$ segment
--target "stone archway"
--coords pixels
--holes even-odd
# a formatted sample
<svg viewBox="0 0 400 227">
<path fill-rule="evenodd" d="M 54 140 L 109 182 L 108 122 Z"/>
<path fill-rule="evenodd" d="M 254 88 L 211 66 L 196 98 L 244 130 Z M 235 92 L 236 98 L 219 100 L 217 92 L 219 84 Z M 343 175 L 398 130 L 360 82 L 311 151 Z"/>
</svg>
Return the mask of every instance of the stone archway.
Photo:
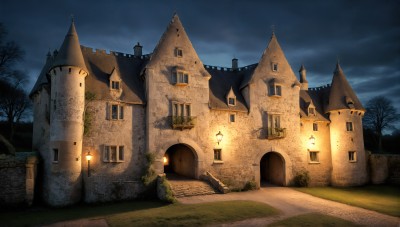
<svg viewBox="0 0 400 227">
<path fill-rule="evenodd" d="M 189 146 L 185 144 L 175 144 L 168 148 L 165 153 L 163 159 L 164 169 L 164 173 L 169 174 L 174 174 L 186 177 L 192 178 L 196 178 L 197 168 L 197 161 L 196 152 Z"/>
<path fill-rule="evenodd" d="M 284 159 L 279 153 L 275 152 L 269 152 L 265 154 L 261 157 L 260 164 L 260 182 L 263 183 L 268 183 L 281 186 L 285 186 L 286 184 L 286 180 L 285 161 Z"/>
</svg>

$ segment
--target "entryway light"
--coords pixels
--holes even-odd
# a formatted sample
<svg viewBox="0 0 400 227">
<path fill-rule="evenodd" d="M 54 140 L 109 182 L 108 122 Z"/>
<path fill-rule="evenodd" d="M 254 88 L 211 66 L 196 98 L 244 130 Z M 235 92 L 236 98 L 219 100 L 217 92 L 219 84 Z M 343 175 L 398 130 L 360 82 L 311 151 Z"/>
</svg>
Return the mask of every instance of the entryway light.
<svg viewBox="0 0 400 227">
<path fill-rule="evenodd" d="M 164 165 L 168 165 L 168 158 L 165 156 L 164 155 L 163 160 Z"/>
<path fill-rule="evenodd" d="M 311 137 L 310 136 L 309 140 L 312 145 L 315 145 L 315 139 L 312 134 Z"/>
<path fill-rule="evenodd" d="M 90 151 L 89 151 L 86 156 L 86 158 L 88 162 L 88 177 L 90 177 L 90 160 L 91 160 L 93 156 L 91 155 Z"/>
<path fill-rule="evenodd" d="M 223 135 L 220 131 L 216 134 L 216 136 L 218 144 L 218 146 L 221 141 L 222 141 Z"/>
</svg>

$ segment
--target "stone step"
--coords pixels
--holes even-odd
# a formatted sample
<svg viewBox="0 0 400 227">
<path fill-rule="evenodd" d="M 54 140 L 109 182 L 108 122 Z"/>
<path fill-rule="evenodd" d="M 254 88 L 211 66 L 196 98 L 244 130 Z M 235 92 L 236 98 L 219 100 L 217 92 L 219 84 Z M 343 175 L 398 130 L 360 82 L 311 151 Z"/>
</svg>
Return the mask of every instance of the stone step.
<svg viewBox="0 0 400 227">
<path fill-rule="evenodd" d="M 193 196 L 204 195 L 214 194 L 218 192 L 213 188 L 206 182 L 198 180 L 192 179 L 168 179 L 169 183 L 170 183 L 173 194 L 176 198 Z"/>
</svg>

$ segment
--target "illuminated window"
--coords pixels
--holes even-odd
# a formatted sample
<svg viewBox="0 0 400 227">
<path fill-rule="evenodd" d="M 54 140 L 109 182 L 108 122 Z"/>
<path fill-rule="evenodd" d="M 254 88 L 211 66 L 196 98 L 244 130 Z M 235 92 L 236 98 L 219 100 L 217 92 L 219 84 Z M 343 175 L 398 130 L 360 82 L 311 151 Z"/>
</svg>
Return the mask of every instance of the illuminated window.
<svg viewBox="0 0 400 227">
<path fill-rule="evenodd" d="M 214 149 L 214 160 L 217 161 L 222 161 L 221 150 L 222 149 Z"/>
<path fill-rule="evenodd" d="M 175 48 L 175 56 L 178 57 L 183 57 L 183 52 L 181 48 Z"/>
<path fill-rule="evenodd" d="M 309 151 L 309 162 L 312 163 L 319 163 L 319 152 L 317 151 Z"/>
<path fill-rule="evenodd" d="M 317 123 L 313 123 L 313 131 L 318 131 L 318 124 Z"/>
<path fill-rule="evenodd" d="M 172 74 L 172 80 L 173 84 L 178 85 L 187 85 L 189 81 L 189 74 L 187 72 L 181 71 L 174 71 Z"/>
<path fill-rule="evenodd" d="M 124 119 L 124 107 L 122 105 L 116 104 L 111 104 L 110 111 L 110 119 L 113 120 L 120 120 Z"/>
<path fill-rule="evenodd" d="M 356 162 L 357 161 L 356 157 L 357 159 L 356 154 L 356 152 L 354 151 L 349 151 L 348 154 L 348 158 L 350 162 Z"/>
<path fill-rule="evenodd" d="M 104 147 L 103 156 L 103 162 L 123 162 L 124 160 L 124 146 L 109 145 L 105 145 Z"/>
<path fill-rule="evenodd" d="M 352 122 L 346 122 L 346 127 L 347 131 L 353 131 L 353 126 Z"/>
</svg>

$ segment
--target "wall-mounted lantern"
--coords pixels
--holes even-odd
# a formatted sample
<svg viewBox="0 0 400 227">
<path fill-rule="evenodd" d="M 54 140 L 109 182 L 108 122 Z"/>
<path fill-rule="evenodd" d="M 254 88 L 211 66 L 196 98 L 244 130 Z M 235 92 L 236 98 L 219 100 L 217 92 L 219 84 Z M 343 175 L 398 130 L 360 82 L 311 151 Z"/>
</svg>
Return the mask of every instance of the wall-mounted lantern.
<svg viewBox="0 0 400 227">
<path fill-rule="evenodd" d="M 312 134 L 311 137 L 309 139 L 311 145 L 315 145 L 315 136 L 314 138 Z"/>
<path fill-rule="evenodd" d="M 216 138 L 219 146 L 219 143 L 222 141 L 223 135 L 220 131 L 216 134 Z"/>
<path fill-rule="evenodd" d="M 165 165 L 169 165 L 169 161 L 167 156 L 164 156 L 163 159 L 163 164 Z"/>
<path fill-rule="evenodd" d="M 91 155 L 90 151 L 86 154 L 86 158 L 88 162 L 88 177 L 90 177 L 90 160 L 91 160 L 93 156 Z"/>
</svg>

